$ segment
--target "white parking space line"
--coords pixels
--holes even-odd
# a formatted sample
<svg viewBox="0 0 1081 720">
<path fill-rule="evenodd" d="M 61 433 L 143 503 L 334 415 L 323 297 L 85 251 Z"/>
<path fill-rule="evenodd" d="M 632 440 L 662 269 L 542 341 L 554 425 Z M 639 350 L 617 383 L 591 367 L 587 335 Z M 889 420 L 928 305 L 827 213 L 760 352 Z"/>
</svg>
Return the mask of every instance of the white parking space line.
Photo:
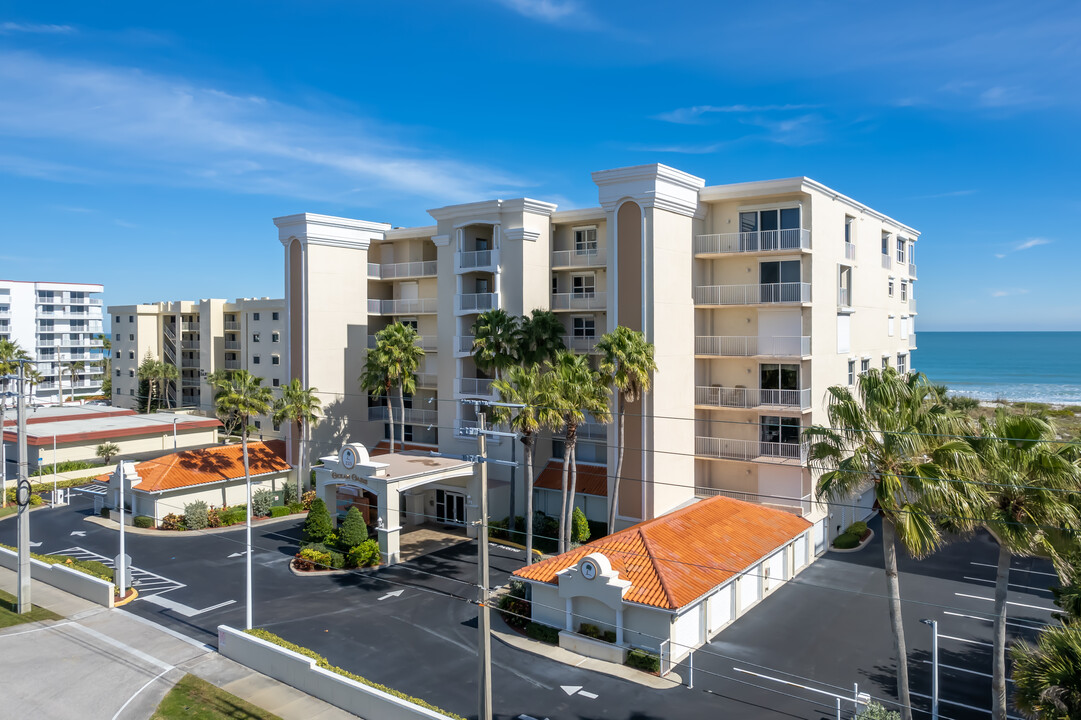
<svg viewBox="0 0 1081 720">
<path fill-rule="evenodd" d="M 234 604 L 236 600 L 230 600 L 202 609 L 197 609 L 158 595 L 151 595 L 149 596 L 142 596 L 139 598 L 153 604 L 172 610 L 185 617 L 193 617 Z"/>
<path fill-rule="evenodd" d="M 1011 567 L 1011 572 L 1024 572 L 1026 573 L 1043 575 L 1058 578 L 1057 573 L 1052 573 Z M 975 566 L 994 568 L 998 569 L 996 565 L 987 563 L 981 563 L 973 561 L 969 563 Z"/>
<path fill-rule="evenodd" d="M 1007 601 L 1007 605 L 1011 605 L 1033 609 L 1041 610 L 1047 612 L 1057 612 L 1058 608 L 1051 607 L 1051 608 L 1022 603 Z M 995 598 L 990 598 L 962 593 L 955 592 L 956 596 L 993 602 Z"/>
<path fill-rule="evenodd" d="M 1007 619 L 1006 624 L 1030 630 L 1038 631 L 1050 624 L 1037 621 L 1028 621 L 1028 623 L 1014 622 Z M 942 614 L 958 617 L 973 619 L 990 623 L 994 623 L 992 618 L 968 615 L 949 611 L 946 611 Z"/>
<path fill-rule="evenodd" d="M 150 594 L 160 594 L 186 587 L 185 584 L 133 566 L 131 568 L 132 585 L 137 588 L 142 596 Z M 49 553 L 49 555 L 65 555 L 81 560 L 92 560 L 100 562 L 110 568 L 115 569 L 113 559 L 77 546 L 60 551 Z"/>
<path fill-rule="evenodd" d="M 1009 587 L 1016 588 L 1020 588 L 1029 591 L 1043 592 L 1050 594 L 1051 589 L 1032 586 L 1021 585 L 1013 583 L 1009 583 Z M 969 576 L 964 576 L 965 580 L 987 583 L 993 585 L 997 584 L 995 580 L 980 578 Z"/>
<path fill-rule="evenodd" d="M 982 712 L 991 715 L 992 711 L 989 709 L 981 708 L 954 701 L 948 700 L 940 697 L 940 703 L 952 705 L 975 711 Z M 910 695 L 930 700 L 931 696 L 913 691 L 910 691 Z M 1014 715 L 1007 715 L 1008 720 L 1025 720 L 1015 715 Z"/>
<path fill-rule="evenodd" d="M 993 647 L 993 643 L 990 643 L 963 638 L 948 635 L 940 634 L 937 636 L 941 639 L 946 639 L 966 643 L 986 646 L 989 647 Z"/>
</svg>

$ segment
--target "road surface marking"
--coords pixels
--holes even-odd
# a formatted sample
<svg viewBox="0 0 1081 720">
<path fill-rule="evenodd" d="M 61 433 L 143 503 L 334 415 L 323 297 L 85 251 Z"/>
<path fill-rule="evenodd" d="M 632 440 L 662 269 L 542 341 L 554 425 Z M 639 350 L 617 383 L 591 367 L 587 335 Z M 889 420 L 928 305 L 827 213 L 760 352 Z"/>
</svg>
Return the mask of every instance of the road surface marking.
<svg viewBox="0 0 1081 720">
<path fill-rule="evenodd" d="M 74 536 L 85 537 L 86 533 L 86 531 L 72 531 L 69 536 Z"/>
<path fill-rule="evenodd" d="M 43 544 L 41 542 L 37 542 L 29 541 L 31 542 L 29 544 L 31 548 L 39 547 Z"/>
<path fill-rule="evenodd" d="M 591 693 L 584 690 L 580 690 L 578 694 L 589 699 L 595 699 L 599 696 L 597 694 Z"/>
<path fill-rule="evenodd" d="M 1007 604 L 1027 608 L 1041 610 L 1047 612 L 1057 612 L 1058 608 L 1051 608 L 1022 603 L 1007 601 Z M 995 598 L 990 598 L 979 596 L 962 593 L 955 593 L 956 596 L 993 602 Z"/>
<path fill-rule="evenodd" d="M 126 652 L 131 655 L 166 671 L 175 667 L 124 643 L 90 628 L 71 622 L 70 626 L 92 636 L 101 642 L 111 645 Z"/>
<path fill-rule="evenodd" d="M 85 485 L 71 488 L 69 489 L 73 490 L 98 495 L 106 495 L 108 491 L 108 487 L 104 485 Z"/>
<path fill-rule="evenodd" d="M 202 609 L 197 609 L 170 599 L 162 597 L 159 595 L 151 595 L 147 596 L 139 596 L 141 600 L 172 610 L 185 617 L 194 617 L 235 603 L 235 600 L 230 600 Z"/>
<path fill-rule="evenodd" d="M 993 643 L 990 643 L 963 638 L 952 636 L 947 635 L 939 634 L 939 639 L 945 639 L 957 641 L 967 643 L 981 645 L 989 647 L 993 647 Z"/>
<path fill-rule="evenodd" d="M 1047 593 L 1051 593 L 1051 589 L 1022 585 L 1014 583 L 1009 583 L 1009 587 L 1020 588 L 1027 590 L 1035 591 Z M 988 583 L 993 585 L 997 584 L 995 580 L 980 578 L 969 576 L 964 576 L 964 579 L 974 581 Z"/>
<path fill-rule="evenodd" d="M 74 624 L 70 622 L 63 622 L 52 625 L 44 626 L 12 633 L 4 633 L 0 634 L 0 639 L 25 634 L 43 631 L 65 626 L 65 625 Z"/>
<path fill-rule="evenodd" d="M 940 698 L 940 703 L 948 704 L 988 714 L 992 714 L 992 710 L 977 707 L 958 702 Z M 912 691 L 910 691 L 910 695 L 927 699 L 931 699 L 929 695 L 924 694 Z M 1022 720 L 1024 719 L 1014 715 L 1007 715 L 1008 720 Z"/>
<path fill-rule="evenodd" d="M 1029 624 L 1017 622 L 1012 622 L 1008 619 L 1005 624 L 1011 625 L 1025 629 L 1038 631 L 1050 624 L 1048 623 L 1040 623 L 1040 621 L 1026 621 L 1033 624 Z M 991 618 L 968 615 L 949 611 L 945 611 L 943 614 L 953 616 L 979 620 L 984 622 L 993 623 L 993 619 Z"/>
<path fill-rule="evenodd" d="M 238 552 L 229 555 L 228 558 L 242 557 L 247 553 Z"/>
<path fill-rule="evenodd" d="M 1050 573 L 1041 571 L 1029 570 L 1011 567 L 1011 572 L 1024 572 L 1026 573 L 1043 575 L 1058 578 L 1057 573 Z M 977 566 L 995 568 L 997 569 L 997 565 L 986 563 L 981 563 L 972 561 L 970 564 Z"/>
<path fill-rule="evenodd" d="M 404 590 L 400 589 L 395 591 L 391 591 L 380 597 L 377 599 L 380 601 L 393 597 L 399 597 L 403 594 Z"/>
<path fill-rule="evenodd" d="M 132 580 L 132 585 L 138 588 L 141 596 L 145 596 L 150 593 L 158 594 L 186 587 L 184 584 L 133 566 L 130 569 Z M 94 560 L 100 562 L 110 568 L 115 569 L 113 559 L 77 546 L 48 554 L 53 555 L 63 555 L 82 560 Z"/>
<path fill-rule="evenodd" d="M 569 696 L 573 696 L 573 695 L 581 690 L 583 686 L 560 686 L 563 691 Z"/>
<path fill-rule="evenodd" d="M 148 681 L 127 700 L 113 716 L 112 720 L 117 720 L 126 707 L 144 690 L 153 683 L 160 679 L 173 668 L 164 670 L 156 676 Z"/>
</svg>

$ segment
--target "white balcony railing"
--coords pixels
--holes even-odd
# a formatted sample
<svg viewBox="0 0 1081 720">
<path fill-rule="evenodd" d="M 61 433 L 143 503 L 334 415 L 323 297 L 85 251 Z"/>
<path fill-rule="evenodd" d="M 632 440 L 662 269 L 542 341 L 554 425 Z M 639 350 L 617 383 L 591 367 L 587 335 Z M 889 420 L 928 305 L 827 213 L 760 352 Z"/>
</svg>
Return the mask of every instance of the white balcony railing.
<svg viewBox="0 0 1081 720">
<path fill-rule="evenodd" d="M 223 343 L 226 350 L 241 350 L 241 343 L 238 341 L 227 340 Z"/>
<path fill-rule="evenodd" d="M 185 376 L 181 378 L 181 385 L 185 387 L 196 387 L 200 385 L 200 379 L 197 377 L 193 377 Z"/>
<path fill-rule="evenodd" d="M 579 440 L 592 441 L 605 441 L 607 438 L 608 426 L 601 423 L 591 422 L 582 422 L 577 427 L 577 436 Z"/>
<path fill-rule="evenodd" d="M 380 279 L 384 280 L 417 277 L 437 276 L 437 261 L 422 261 L 391 263 L 368 263 L 368 277 L 372 279 Z"/>
<path fill-rule="evenodd" d="M 473 350 L 474 339 L 473 335 L 455 336 L 455 352 L 457 356 L 462 356 L 471 355 Z"/>
<path fill-rule="evenodd" d="M 809 250 L 811 246 L 810 229 L 782 229 L 774 230 L 700 235 L 695 238 L 695 254 L 700 255 L 761 252 L 784 250 Z"/>
<path fill-rule="evenodd" d="M 193 350 L 198 351 L 200 346 L 198 341 L 194 341 L 184 340 L 181 344 L 182 349 L 189 350 Z"/>
<path fill-rule="evenodd" d="M 241 369 L 241 360 L 225 360 L 224 365 L 225 369 L 230 370 L 237 370 Z"/>
<path fill-rule="evenodd" d="M 200 360 L 196 358 L 182 357 L 181 362 L 181 367 L 186 368 L 198 368 L 200 364 Z"/>
<path fill-rule="evenodd" d="M 431 373 L 418 373 L 416 376 L 416 385 L 420 388 L 433 388 L 437 387 L 438 381 L 438 375 Z"/>
<path fill-rule="evenodd" d="M 752 493 L 733 491 L 718 488 L 695 486 L 695 496 L 704 498 L 718 496 L 722 496 L 775 508 L 803 516 L 809 515 L 814 501 L 812 495 L 808 494 L 798 498 L 780 498 Z"/>
<path fill-rule="evenodd" d="M 472 293 L 470 294 L 461 294 L 456 296 L 456 307 L 457 311 L 466 313 L 473 312 L 482 312 L 499 307 L 499 293 Z"/>
<path fill-rule="evenodd" d="M 184 332 L 196 332 L 200 330 L 200 324 L 197 322 L 181 322 L 181 330 Z"/>
<path fill-rule="evenodd" d="M 730 285 L 696 286 L 694 294 L 695 305 L 736 305 L 806 303 L 811 301 L 811 283 L 792 282 L 790 283 L 771 283 L 747 285 Z"/>
<path fill-rule="evenodd" d="M 845 259 L 854 261 L 856 257 L 856 247 L 854 243 L 846 242 L 844 244 L 844 249 Z"/>
<path fill-rule="evenodd" d="M 883 268 L 888 269 L 892 268 L 892 259 L 890 255 L 886 253 L 881 254 L 881 264 Z"/>
<path fill-rule="evenodd" d="M 768 356 L 775 357 L 800 357 L 810 355 L 810 336 L 775 336 L 769 337 L 747 336 L 697 336 L 695 342 L 695 355 L 726 357 Z"/>
<path fill-rule="evenodd" d="M 224 323 L 224 329 L 228 331 L 238 331 L 241 329 L 241 325 L 239 321 L 231 320 L 225 320 Z"/>
<path fill-rule="evenodd" d="M 838 287 L 838 307 L 845 308 L 851 307 L 851 294 L 849 288 L 843 287 Z"/>
<path fill-rule="evenodd" d="M 911 278 L 917 278 L 917 265 L 914 263 L 908 263 L 908 273 Z"/>
<path fill-rule="evenodd" d="M 457 271 L 462 271 L 475 270 L 489 268 L 496 268 L 499 264 L 499 250 L 481 250 L 479 251 L 459 251 L 455 253 L 455 266 Z"/>
<path fill-rule="evenodd" d="M 695 439 L 695 454 L 704 457 L 753 461 L 760 458 L 790 460 L 806 463 L 806 448 L 798 443 L 784 443 L 698 436 Z"/>
<path fill-rule="evenodd" d="M 410 299 L 388 299 L 378 300 L 368 299 L 368 312 L 372 314 L 391 315 L 428 314 L 437 312 L 438 302 L 437 298 L 414 298 Z"/>
<path fill-rule="evenodd" d="M 696 386 L 695 403 L 700 406 L 742 408 L 751 408 L 763 406 L 786 407 L 802 409 L 810 409 L 810 389 L 785 390 L 714 386 Z"/>
<path fill-rule="evenodd" d="M 417 336 L 415 343 L 416 346 L 421 348 L 427 352 L 437 351 L 437 337 L 429 336 Z M 377 341 L 376 335 L 367 335 L 367 345 L 368 349 L 372 349 L 376 347 Z"/>
<path fill-rule="evenodd" d="M 564 345 L 567 349 L 577 353 L 590 353 L 597 352 L 596 345 L 600 337 L 593 335 L 589 336 L 563 336 Z"/>
<path fill-rule="evenodd" d="M 409 424 L 428 425 L 437 423 L 437 410 L 423 408 L 404 408 L 404 423 Z M 388 417 L 388 409 L 385 405 L 374 406 L 368 407 L 368 421 L 386 421 Z M 396 399 L 392 399 L 393 422 L 397 423 L 402 421 L 401 411 L 397 404 Z"/>
<path fill-rule="evenodd" d="M 585 292 L 581 293 L 553 293 L 551 297 L 551 310 L 606 310 L 607 306 L 606 292 Z"/>
<path fill-rule="evenodd" d="M 463 377 L 458 379 L 458 390 L 459 394 L 469 396 L 492 396 L 495 392 L 492 386 L 493 379 L 487 378 L 475 378 Z"/>
<path fill-rule="evenodd" d="M 916 349 L 917 345 L 916 344 L 916 337 L 915 333 L 910 333 L 908 340 L 908 347 L 911 349 Z"/>
<path fill-rule="evenodd" d="M 917 312 L 916 307 L 916 300 L 914 297 L 910 297 L 908 301 L 908 305 L 910 312 L 915 313 Z"/>
<path fill-rule="evenodd" d="M 553 269 L 571 267 L 601 267 L 606 265 L 606 248 L 596 248 L 589 250 L 567 250 L 553 251 L 551 265 Z"/>
</svg>

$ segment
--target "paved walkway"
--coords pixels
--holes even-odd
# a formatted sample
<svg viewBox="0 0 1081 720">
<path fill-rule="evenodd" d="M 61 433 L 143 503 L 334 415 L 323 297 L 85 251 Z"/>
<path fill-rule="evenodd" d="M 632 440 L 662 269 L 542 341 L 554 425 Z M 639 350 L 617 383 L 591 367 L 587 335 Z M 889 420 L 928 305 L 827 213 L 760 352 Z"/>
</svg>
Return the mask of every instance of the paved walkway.
<svg viewBox="0 0 1081 720">
<path fill-rule="evenodd" d="M 400 562 L 405 562 L 469 540 L 464 529 L 445 530 L 441 528 L 426 525 L 400 534 Z"/>
<path fill-rule="evenodd" d="M 32 587 L 33 602 L 64 616 L 63 620 L 20 625 L 0 631 L 0 677 L 5 678 L 4 716 L 33 718 L 37 720 L 69 720 L 75 715 L 89 720 L 146 720 L 170 688 L 188 672 L 287 720 L 345 720 L 354 716 L 219 655 L 215 650 L 120 609 L 110 611 L 36 581 Z M 16 573 L 0 568 L 0 589 L 15 592 Z"/>
</svg>

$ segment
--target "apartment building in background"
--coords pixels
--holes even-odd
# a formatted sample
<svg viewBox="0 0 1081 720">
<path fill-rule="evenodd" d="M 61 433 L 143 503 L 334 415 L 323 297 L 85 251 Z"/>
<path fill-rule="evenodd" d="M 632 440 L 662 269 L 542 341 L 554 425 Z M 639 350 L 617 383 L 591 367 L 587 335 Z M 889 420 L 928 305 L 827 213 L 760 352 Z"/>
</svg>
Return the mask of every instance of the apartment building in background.
<svg viewBox="0 0 1081 720">
<path fill-rule="evenodd" d="M 93 296 L 103 292 L 102 284 L 17 281 L 0 280 L 0 338 L 15 342 L 29 354 L 44 379 L 33 388 L 33 403 L 59 403 L 61 390 L 65 399 L 77 400 L 100 395 L 102 387 L 102 368 L 97 363 L 101 357 L 102 339 L 102 299 Z"/>
<path fill-rule="evenodd" d="M 596 357 L 595 340 L 620 324 L 643 332 L 655 346 L 658 367 L 650 394 L 627 408 L 626 451 L 618 498 L 613 497 L 616 429 L 588 420 L 579 428 L 578 461 L 601 481 L 588 483 L 582 492 L 616 504 L 619 527 L 656 517 L 699 498 L 722 495 L 778 507 L 813 521 L 818 547 L 862 511 L 818 504 L 799 431 L 812 424 L 824 422 L 827 387 L 848 384 L 872 366 L 910 370 L 910 352 L 915 346 L 915 230 L 807 177 L 707 186 L 705 180 L 662 164 L 593 172 L 600 203 L 595 207 L 567 210 L 533 199 L 491 200 L 429 210 L 436 224 L 414 228 L 306 213 L 274 219 L 285 254 L 287 375 L 320 389 L 328 418 L 313 432 L 314 454 L 334 453 L 345 440 L 373 445 L 388 436 L 383 398 L 367 398 L 356 383 L 375 332 L 393 321 L 416 326 L 427 357 L 405 411 L 407 442 L 457 456 L 476 452 L 476 415 L 468 398 L 497 399 L 488 376 L 472 363 L 472 325 L 481 312 L 496 307 L 518 316 L 536 309 L 553 310 L 563 322 L 567 348 Z M 491 515 L 500 518 L 524 511 L 521 471 L 491 464 Z M 449 489 L 405 512 L 449 522 L 476 520 L 474 499 Z M 540 444 L 536 471 L 543 494 L 546 466 L 562 457 L 562 440 L 558 431 Z M 521 461 L 521 450 L 510 439 L 491 438 L 489 455 Z M 870 511 L 869 493 L 855 503 Z"/>
<path fill-rule="evenodd" d="M 140 405 L 138 367 L 146 355 L 176 366 L 179 376 L 166 387 L 166 400 L 169 407 L 194 409 L 209 416 L 214 416 L 214 393 L 206 379 L 217 370 L 244 370 L 263 378 L 263 386 L 275 388 L 287 382 L 286 366 L 285 305 L 282 299 L 260 298 L 239 298 L 232 302 L 221 299 L 207 299 L 196 301 L 171 301 L 108 307 L 111 323 L 113 405 L 133 409 Z M 255 417 L 256 434 L 265 437 L 280 437 L 269 417 Z"/>
</svg>

